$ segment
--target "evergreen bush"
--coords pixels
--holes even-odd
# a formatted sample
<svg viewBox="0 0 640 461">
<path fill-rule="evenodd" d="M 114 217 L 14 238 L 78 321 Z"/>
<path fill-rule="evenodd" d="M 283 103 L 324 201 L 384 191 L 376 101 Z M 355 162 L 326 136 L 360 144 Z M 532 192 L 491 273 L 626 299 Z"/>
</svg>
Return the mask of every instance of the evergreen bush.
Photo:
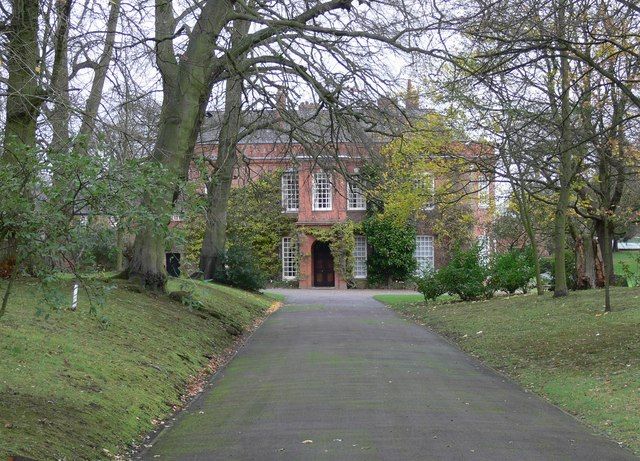
<svg viewBox="0 0 640 461">
<path fill-rule="evenodd" d="M 519 289 L 526 293 L 528 284 L 535 275 L 533 256 L 530 249 L 523 250 L 517 249 L 513 249 L 504 253 L 496 255 L 493 261 L 491 269 L 491 283 L 494 289 L 506 292 L 512 294 Z"/>
<path fill-rule="evenodd" d="M 490 298 L 494 292 L 488 281 L 488 270 L 481 262 L 480 254 L 481 248 L 478 244 L 467 250 L 456 249 L 450 262 L 439 270 L 436 277 L 442 287 L 443 291 L 452 294 L 457 294 L 463 301 L 467 301 Z"/>
</svg>

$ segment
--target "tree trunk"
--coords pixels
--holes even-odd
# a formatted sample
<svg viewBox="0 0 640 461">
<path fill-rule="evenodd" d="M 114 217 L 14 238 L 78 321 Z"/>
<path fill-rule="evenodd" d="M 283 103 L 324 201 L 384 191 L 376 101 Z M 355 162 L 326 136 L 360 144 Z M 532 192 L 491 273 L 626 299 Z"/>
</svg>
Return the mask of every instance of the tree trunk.
<svg viewBox="0 0 640 461">
<path fill-rule="evenodd" d="M 154 210 L 166 216 L 172 209 L 172 195 L 186 177 L 196 138 L 213 85 L 225 78 L 225 70 L 233 75 L 235 62 L 253 46 L 264 42 L 270 38 L 306 23 L 331 11 L 351 8 L 351 0 L 334 0 L 312 4 L 288 21 L 282 21 L 259 29 L 248 36 L 234 48 L 229 48 L 217 58 L 215 50 L 219 50 L 218 37 L 229 22 L 235 6 L 246 8 L 243 2 L 234 2 L 230 0 L 209 0 L 203 3 L 201 12 L 190 34 L 185 51 L 177 62 L 174 52 L 173 40 L 176 30 L 171 1 L 155 0 L 156 62 L 163 78 L 163 103 L 159 126 L 159 132 L 152 159 L 164 168 L 171 181 L 154 195 Z M 145 258 L 141 256 L 161 249 L 157 243 L 166 233 L 166 225 L 160 226 L 142 226 L 136 238 L 130 276 L 152 280 L 166 278 L 164 267 L 157 262 L 160 258 Z"/>
<path fill-rule="evenodd" d="M 38 33 L 39 0 L 13 0 L 11 7 L 12 14 L 7 52 L 7 66 L 8 72 L 4 140 L 4 147 L 0 160 L 0 168 L 6 168 L 14 171 L 19 183 L 25 186 L 15 194 L 28 198 L 32 194 L 27 185 L 33 172 L 33 164 L 37 161 L 34 151 L 36 144 L 36 123 L 44 96 L 38 85 L 39 66 Z M 10 267 L 15 263 L 18 251 L 19 239 L 14 229 L 10 227 L 0 230 L 4 241 L 0 243 L 0 266 Z M 20 216 L 13 216 L 9 218 L 19 220 Z"/>
<path fill-rule="evenodd" d="M 607 273 L 607 268 L 613 268 L 613 258 L 611 233 L 610 225 L 607 218 L 602 219 L 594 219 L 595 228 L 596 230 L 597 240 L 599 245 L 602 258 L 603 271 L 602 286 L 605 286 L 605 279 L 604 274 Z M 609 276 L 609 282 L 614 284 L 614 277 L 612 273 Z M 606 251 L 608 247 L 610 251 Z"/>
<path fill-rule="evenodd" d="M 152 156 L 153 160 L 164 168 L 169 179 L 163 187 L 146 196 L 143 205 L 149 208 L 161 221 L 171 214 L 174 200 L 174 193 L 186 178 L 198 130 L 202 122 L 212 87 L 222 70 L 215 74 L 211 70 L 212 54 L 219 34 L 227 22 L 228 13 L 233 11 L 228 0 L 207 1 L 191 34 L 187 48 L 178 64 L 175 59 L 172 42 L 169 37 L 173 35 L 173 19 L 170 2 L 156 0 L 156 37 L 159 41 L 156 48 L 157 62 L 163 77 L 163 100 L 157 140 Z M 151 290 L 164 290 L 167 277 L 165 263 L 164 241 L 167 234 L 167 224 L 148 223 L 141 226 L 135 238 L 132 258 L 128 272 L 129 278 L 140 282 Z"/>
<path fill-rule="evenodd" d="M 542 295 L 544 292 L 542 281 L 538 245 L 536 238 L 535 230 L 532 215 L 531 217 L 530 203 L 525 191 L 521 190 L 513 181 L 511 186 L 514 188 L 514 192 L 518 205 L 519 215 L 524 227 L 531 246 L 534 262 L 537 295 Z"/>
<path fill-rule="evenodd" d="M 165 265 L 165 234 L 158 231 L 158 226 L 151 224 L 147 224 L 137 233 L 134 243 L 131 262 L 127 270 L 129 280 L 148 290 L 156 292 L 164 292 L 167 279 L 167 275 Z"/>
<path fill-rule="evenodd" d="M 605 276 L 603 258 L 600 244 L 598 242 L 596 238 L 593 241 L 594 262 L 595 280 L 595 286 L 599 288 L 603 288 Z"/>
<path fill-rule="evenodd" d="M 595 287 L 595 267 L 593 245 L 593 240 L 590 233 L 579 233 L 574 225 L 572 232 L 575 242 L 576 276 L 576 289 L 581 290 L 591 289 Z"/>
<path fill-rule="evenodd" d="M 86 152 L 90 145 L 90 141 L 96 129 L 96 118 L 102 99 L 104 85 L 109 67 L 112 57 L 115 41 L 117 25 L 120 13 L 121 0 L 110 0 L 110 8 L 109 15 L 106 26 L 106 36 L 103 50 L 98 62 L 94 65 L 94 76 L 92 82 L 92 86 L 85 107 L 79 132 L 79 147 L 81 151 Z"/>
<path fill-rule="evenodd" d="M 56 33 L 55 58 L 51 79 L 51 84 L 53 91 L 53 108 L 49 117 L 51 122 L 52 134 L 52 150 L 56 153 L 62 152 L 69 148 L 69 144 L 70 136 L 69 131 L 70 111 L 69 88 L 68 49 L 68 37 L 69 21 L 72 1 L 68 0 L 56 2 L 56 13 L 59 23 Z"/>
<path fill-rule="evenodd" d="M 206 218 L 206 228 L 200 255 L 199 270 L 205 279 L 217 279 L 223 270 L 226 240 L 227 208 L 233 177 L 233 172 L 237 162 L 237 145 L 241 119 L 241 113 L 243 90 L 243 75 L 236 74 L 227 80 L 225 92 L 225 110 L 219 135 L 218 150 L 216 161 L 215 170 L 209 182 L 207 194 L 208 202 Z M 234 42 L 240 40 L 247 34 L 249 26 L 248 21 L 234 21 Z"/>
<path fill-rule="evenodd" d="M 596 286 L 595 260 L 594 245 L 593 237 L 590 233 L 586 233 L 583 238 L 585 243 L 584 246 L 585 268 L 585 276 L 589 279 L 590 283 L 590 288 L 595 288 Z"/>
<path fill-rule="evenodd" d="M 554 297 L 563 297 L 568 295 L 566 264 L 565 257 L 567 213 L 570 197 L 570 190 L 572 171 L 572 163 L 570 129 L 570 121 L 571 111 L 569 95 L 570 91 L 570 73 L 568 55 L 566 49 L 561 49 L 560 53 L 561 91 L 561 110 L 559 156 L 560 160 L 559 183 L 559 196 L 555 211 L 554 235 L 555 279 Z M 562 1 L 559 6 L 558 19 L 559 38 L 566 38 L 566 24 L 565 19 L 566 1 Z"/>
<path fill-rule="evenodd" d="M 116 259 L 115 264 L 115 271 L 119 273 L 123 271 L 124 267 L 123 262 L 123 232 L 120 226 L 120 222 L 116 224 L 115 233 Z"/>
<path fill-rule="evenodd" d="M 586 267 L 585 244 L 583 236 L 577 233 L 575 240 L 574 250 L 575 254 L 576 264 L 576 289 L 583 290 L 591 288 L 590 281 L 586 275 Z"/>
<path fill-rule="evenodd" d="M 605 273 L 605 312 L 611 312 L 612 309 L 610 297 L 610 286 L 613 274 L 613 267 L 611 237 L 609 222 L 607 214 L 605 212 L 604 220 L 603 253 L 603 257 Z"/>
</svg>

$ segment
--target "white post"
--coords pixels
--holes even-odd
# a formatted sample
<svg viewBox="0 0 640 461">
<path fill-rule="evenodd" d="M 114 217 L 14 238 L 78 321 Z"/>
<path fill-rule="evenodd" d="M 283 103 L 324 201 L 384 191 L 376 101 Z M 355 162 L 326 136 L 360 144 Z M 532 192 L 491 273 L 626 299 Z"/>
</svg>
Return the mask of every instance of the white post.
<svg viewBox="0 0 640 461">
<path fill-rule="evenodd" d="M 72 300 L 71 310 L 75 311 L 77 309 L 78 301 L 78 292 L 79 286 L 77 282 L 74 285 L 73 289 L 73 293 Z"/>
</svg>

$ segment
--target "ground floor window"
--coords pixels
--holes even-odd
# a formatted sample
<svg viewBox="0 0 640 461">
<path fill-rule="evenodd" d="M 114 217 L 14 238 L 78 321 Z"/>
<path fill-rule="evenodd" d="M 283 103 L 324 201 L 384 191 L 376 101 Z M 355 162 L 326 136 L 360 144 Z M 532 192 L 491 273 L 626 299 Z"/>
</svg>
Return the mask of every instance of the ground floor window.
<svg viewBox="0 0 640 461">
<path fill-rule="evenodd" d="M 358 279 L 363 279 L 367 277 L 367 245 L 366 236 L 356 235 L 355 238 L 354 263 L 354 277 Z"/>
<path fill-rule="evenodd" d="M 485 234 L 481 234 L 483 235 L 478 236 L 478 244 L 480 248 L 479 251 L 479 259 L 482 264 L 486 264 L 489 262 L 490 254 L 490 244 L 488 236 Z"/>
<path fill-rule="evenodd" d="M 416 247 L 414 255 L 417 263 L 417 272 L 421 273 L 426 270 L 434 268 L 434 240 L 433 236 L 427 235 L 416 235 Z"/>
<path fill-rule="evenodd" d="M 296 279 L 298 276 L 297 251 L 298 252 L 296 241 L 290 237 L 284 237 L 282 240 L 282 275 L 283 279 L 288 280 Z"/>
</svg>

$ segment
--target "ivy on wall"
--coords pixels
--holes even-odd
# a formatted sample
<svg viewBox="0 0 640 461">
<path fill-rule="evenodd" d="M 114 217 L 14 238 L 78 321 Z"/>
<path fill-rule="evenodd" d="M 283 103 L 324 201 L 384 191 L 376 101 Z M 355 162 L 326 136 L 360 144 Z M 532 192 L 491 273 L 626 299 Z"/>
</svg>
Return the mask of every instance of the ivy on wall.
<svg viewBox="0 0 640 461">
<path fill-rule="evenodd" d="M 354 274 L 355 258 L 354 254 L 355 246 L 355 234 L 362 234 L 362 225 L 355 223 L 350 220 L 337 223 L 328 228 L 320 227 L 303 227 L 299 229 L 300 233 L 306 234 L 312 236 L 318 241 L 328 243 L 332 255 L 334 260 L 334 266 L 335 270 L 342 279 L 346 280 L 349 285 L 354 284 Z"/>
<path fill-rule="evenodd" d="M 233 188 L 230 194 L 227 216 L 227 246 L 242 247 L 250 251 L 261 271 L 269 279 L 280 279 L 282 268 L 280 255 L 281 239 L 286 236 L 295 236 L 296 229 L 295 222 L 295 217 L 282 213 L 280 184 L 281 172 L 275 171 L 264 175 L 245 186 Z M 204 221 L 201 214 L 189 220 L 186 226 L 186 255 L 189 261 L 197 261 L 204 233 Z"/>
</svg>

